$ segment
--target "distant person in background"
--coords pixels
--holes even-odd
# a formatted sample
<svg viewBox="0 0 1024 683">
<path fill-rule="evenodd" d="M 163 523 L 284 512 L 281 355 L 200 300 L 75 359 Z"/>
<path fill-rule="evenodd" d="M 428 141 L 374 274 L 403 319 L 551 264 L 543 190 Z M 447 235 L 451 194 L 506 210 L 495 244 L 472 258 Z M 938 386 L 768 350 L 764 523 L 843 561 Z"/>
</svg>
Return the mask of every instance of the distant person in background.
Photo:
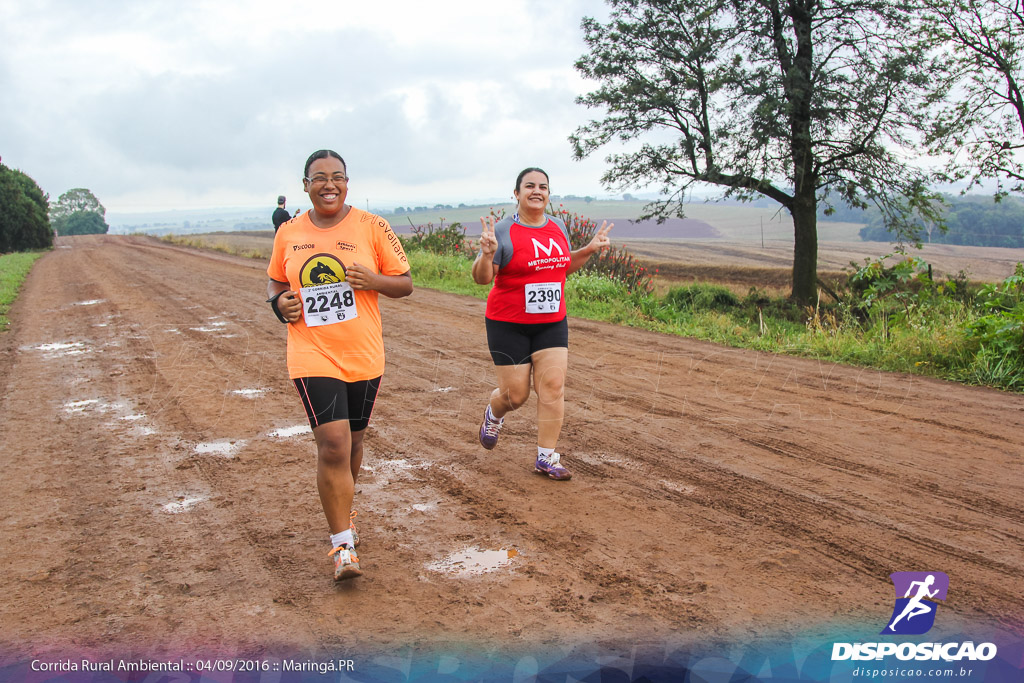
<svg viewBox="0 0 1024 683">
<path fill-rule="evenodd" d="M 285 209 L 286 197 L 282 195 L 278 197 L 278 203 L 277 207 L 274 211 L 272 217 L 275 233 L 276 233 L 281 224 L 288 221 L 291 217 L 288 211 Z"/>
</svg>

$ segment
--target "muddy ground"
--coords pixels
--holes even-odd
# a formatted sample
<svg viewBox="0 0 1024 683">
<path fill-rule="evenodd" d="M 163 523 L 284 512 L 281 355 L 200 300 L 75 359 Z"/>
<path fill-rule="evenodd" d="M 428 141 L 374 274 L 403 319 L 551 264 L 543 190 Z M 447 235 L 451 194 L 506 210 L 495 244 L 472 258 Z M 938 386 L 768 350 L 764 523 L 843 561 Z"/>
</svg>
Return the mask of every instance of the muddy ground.
<svg viewBox="0 0 1024 683">
<path fill-rule="evenodd" d="M 332 585 L 325 524 L 315 490 L 313 440 L 284 366 L 284 330 L 264 302 L 265 266 L 255 261 L 173 247 L 145 237 L 69 237 L 37 263 L 10 315 L 12 330 L 0 336 L 0 452 L 0 540 L 6 567 L 0 575 L 2 650 L 16 658 L 44 652 L 272 652 L 385 651 L 401 648 L 613 648 L 634 643 L 734 642 L 859 624 L 870 639 L 892 612 L 892 571 L 944 571 L 951 581 L 937 634 L 983 627 L 1018 639 L 1024 631 L 1022 447 L 1024 396 L 921 378 L 742 350 L 573 319 L 566 415 L 560 450 L 576 477 L 564 484 L 533 474 L 535 400 L 509 418 L 496 451 L 480 449 L 475 432 L 494 376 L 484 339 L 483 301 L 419 289 L 408 299 L 382 302 L 389 365 L 371 426 L 356 500 L 364 577 Z"/>
</svg>

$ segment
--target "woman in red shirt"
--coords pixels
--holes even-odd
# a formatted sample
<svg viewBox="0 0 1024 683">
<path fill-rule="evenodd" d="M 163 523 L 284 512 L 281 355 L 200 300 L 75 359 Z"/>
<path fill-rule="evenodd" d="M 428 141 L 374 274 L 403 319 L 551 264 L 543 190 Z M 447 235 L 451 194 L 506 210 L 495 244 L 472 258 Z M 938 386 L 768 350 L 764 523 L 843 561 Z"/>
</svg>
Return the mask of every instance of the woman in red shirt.
<svg viewBox="0 0 1024 683">
<path fill-rule="evenodd" d="M 564 295 L 566 276 L 582 268 L 592 255 L 611 245 L 607 234 L 614 225 L 603 222 L 591 242 L 581 249 L 571 251 L 567 229 L 561 220 L 545 213 L 550 197 L 548 175 L 540 168 L 528 168 L 519 173 L 514 194 L 519 206 L 515 214 L 496 223 L 493 217 L 483 217 L 480 250 L 471 270 L 477 284 L 494 283 L 488 297 L 485 319 L 489 349 L 496 368 L 498 386 L 492 391 L 479 432 L 480 443 L 489 450 L 496 445 L 505 414 L 520 407 L 528 400 L 532 383 L 537 394 L 538 448 L 534 470 L 556 480 L 566 480 L 572 477 L 555 450 L 564 418 L 564 386 L 568 362 L 568 332 Z"/>
</svg>

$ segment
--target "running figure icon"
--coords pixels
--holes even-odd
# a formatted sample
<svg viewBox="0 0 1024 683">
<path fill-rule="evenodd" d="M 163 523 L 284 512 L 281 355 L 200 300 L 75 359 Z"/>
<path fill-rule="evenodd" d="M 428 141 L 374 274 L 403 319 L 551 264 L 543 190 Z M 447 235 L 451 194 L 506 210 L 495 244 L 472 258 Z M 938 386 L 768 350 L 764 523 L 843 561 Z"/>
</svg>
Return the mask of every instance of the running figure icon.
<svg viewBox="0 0 1024 683">
<path fill-rule="evenodd" d="M 902 619 L 906 617 L 908 621 L 916 616 L 931 613 L 934 608 L 922 602 L 924 598 L 933 598 L 938 594 L 939 590 L 930 591 L 929 589 L 935 582 L 935 576 L 930 574 L 922 581 L 915 581 L 911 583 L 906 593 L 903 597 L 910 599 L 901 613 L 889 624 L 888 629 L 895 632 L 895 625 Z M 917 592 L 912 598 L 911 594 L 917 586 Z"/>
</svg>

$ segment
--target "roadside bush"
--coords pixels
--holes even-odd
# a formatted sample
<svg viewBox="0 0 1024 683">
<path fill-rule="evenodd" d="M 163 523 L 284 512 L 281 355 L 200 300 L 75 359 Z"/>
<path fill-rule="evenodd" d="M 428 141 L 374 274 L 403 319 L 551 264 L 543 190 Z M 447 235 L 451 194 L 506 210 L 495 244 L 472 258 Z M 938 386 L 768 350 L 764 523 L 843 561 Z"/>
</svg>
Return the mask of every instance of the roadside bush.
<svg viewBox="0 0 1024 683">
<path fill-rule="evenodd" d="M 458 221 L 445 226 L 442 218 L 441 223 L 437 228 L 431 222 L 423 226 L 412 225 L 412 236 L 399 236 L 406 251 L 425 250 L 431 253 L 441 255 L 462 256 L 468 258 L 473 257 L 473 251 L 466 239 L 466 228 Z"/>
<path fill-rule="evenodd" d="M 808 317 L 803 309 L 787 297 L 772 297 L 756 287 L 751 287 L 740 303 L 741 308 L 746 319 L 752 322 L 758 322 L 766 318 L 771 318 L 785 321 L 796 324 L 804 323 Z"/>
<path fill-rule="evenodd" d="M 568 276 L 566 284 L 566 296 L 567 300 L 572 298 L 600 302 L 610 301 L 624 298 L 628 293 L 626 286 L 622 283 L 595 273 L 587 273 L 581 272 Z"/>
<path fill-rule="evenodd" d="M 49 204 L 47 194 L 42 191 L 32 178 L 22 172 L 0 164 L 0 246 L 0 253 L 50 248 L 53 244 L 53 236 L 47 212 Z"/>
<path fill-rule="evenodd" d="M 673 288 L 664 295 L 664 302 L 678 311 L 698 311 L 705 310 L 721 312 L 730 312 L 740 307 L 740 300 L 735 294 L 724 286 L 702 283 Z"/>
<path fill-rule="evenodd" d="M 878 315 L 891 312 L 900 308 L 906 309 L 921 288 L 930 286 L 932 282 L 928 264 L 918 257 L 906 257 L 890 266 L 885 263 L 895 254 L 889 254 L 875 260 L 866 260 L 866 264 L 851 275 L 849 283 L 855 309 L 863 311 L 869 315 Z"/>
<path fill-rule="evenodd" d="M 999 284 L 985 285 L 978 295 L 982 315 L 967 324 L 967 338 L 977 347 L 971 364 L 961 372 L 965 380 L 1016 390 L 1024 389 L 1024 263 L 1017 263 L 1014 274 Z"/>
<path fill-rule="evenodd" d="M 649 293 L 653 291 L 653 278 L 657 271 L 652 273 L 624 248 L 613 246 L 589 258 L 581 272 L 596 273 L 618 282 L 625 286 L 627 292 L 632 293 L 636 292 Z M 549 213 L 563 220 L 569 233 L 570 247 L 574 250 L 586 246 L 593 238 L 598 228 L 595 221 L 565 209 L 560 204 L 558 209 L 549 204 Z"/>
</svg>

